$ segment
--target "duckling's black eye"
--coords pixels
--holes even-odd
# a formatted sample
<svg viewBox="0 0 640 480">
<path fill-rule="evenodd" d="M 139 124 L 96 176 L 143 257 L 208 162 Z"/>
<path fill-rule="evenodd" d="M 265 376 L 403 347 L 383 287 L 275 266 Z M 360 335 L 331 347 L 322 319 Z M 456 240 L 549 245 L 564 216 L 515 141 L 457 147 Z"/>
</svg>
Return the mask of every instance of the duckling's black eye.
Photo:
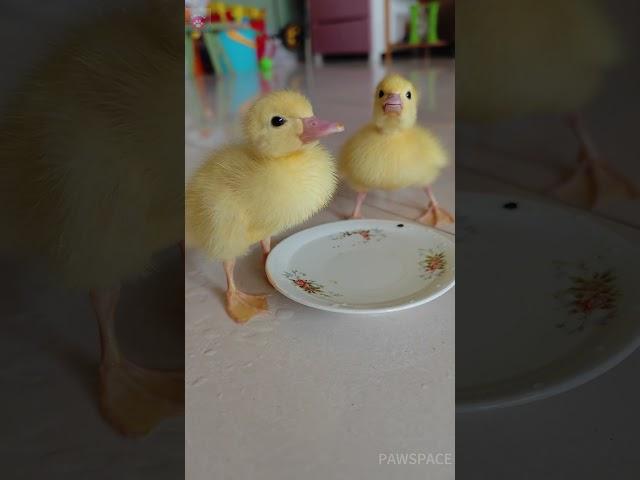
<svg viewBox="0 0 640 480">
<path fill-rule="evenodd" d="M 278 116 L 274 116 L 271 120 L 271 125 L 275 127 L 279 127 L 285 124 L 287 120 L 282 117 Z"/>
<path fill-rule="evenodd" d="M 381 98 L 384 96 L 384 93 L 381 89 L 378 94 L 378 97 Z"/>
<path fill-rule="evenodd" d="M 407 99 L 411 99 L 412 95 L 410 91 L 407 91 L 406 93 L 406 97 Z"/>
</svg>

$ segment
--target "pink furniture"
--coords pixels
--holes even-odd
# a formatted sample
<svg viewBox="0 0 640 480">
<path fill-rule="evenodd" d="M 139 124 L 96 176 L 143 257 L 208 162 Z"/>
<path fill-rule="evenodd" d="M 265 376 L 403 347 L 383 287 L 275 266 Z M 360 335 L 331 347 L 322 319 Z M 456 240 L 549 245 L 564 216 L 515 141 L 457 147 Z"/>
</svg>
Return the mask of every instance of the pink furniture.
<svg viewBox="0 0 640 480">
<path fill-rule="evenodd" d="M 371 27 L 370 0 L 309 0 L 309 15 L 311 27 L 311 45 L 314 55 L 337 54 L 368 54 L 371 50 Z"/>
</svg>

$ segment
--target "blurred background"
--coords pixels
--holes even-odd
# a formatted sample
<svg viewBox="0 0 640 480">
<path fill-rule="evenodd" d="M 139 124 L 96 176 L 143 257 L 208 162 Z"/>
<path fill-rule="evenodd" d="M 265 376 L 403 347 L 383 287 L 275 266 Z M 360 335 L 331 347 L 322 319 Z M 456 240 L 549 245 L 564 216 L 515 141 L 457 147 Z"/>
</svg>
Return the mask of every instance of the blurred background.
<svg viewBox="0 0 640 480">
<path fill-rule="evenodd" d="M 185 49 L 187 124 L 187 142 L 192 145 L 209 145 L 221 138 L 227 138 L 239 114 L 259 95 L 272 89 L 290 88 L 308 90 L 313 103 L 316 85 L 335 97 L 349 98 L 355 104 L 367 104 L 369 92 L 384 74 L 383 61 L 389 68 L 393 59 L 401 61 L 393 66 L 398 70 L 413 74 L 412 81 L 417 81 L 427 93 L 428 108 L 433 110 L 437 101 L 436 78 L 441 72 L 451 71 L 454 43 L 454 1 L 418 2 L 411 0 L 357 0 L 348 2 L 311 0 L 268 0 L 254 2 L 230 3 L 189 0 L 185 5 Z M 349 84 L 342 84 L 346 79 L 341 72 L 350 72 Z M 327 81 L 337 82 L 341 85 L 328 85 Z M 326 79 L 318 81 L 318 75 L 325 75 Z"/>
</svg>

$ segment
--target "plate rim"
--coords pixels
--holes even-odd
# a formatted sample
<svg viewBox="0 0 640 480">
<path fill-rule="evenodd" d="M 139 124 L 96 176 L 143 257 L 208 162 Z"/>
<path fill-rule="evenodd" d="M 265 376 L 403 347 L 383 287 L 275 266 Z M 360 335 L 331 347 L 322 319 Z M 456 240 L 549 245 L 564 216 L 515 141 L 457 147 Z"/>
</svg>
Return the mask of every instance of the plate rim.
<svg viewBox="0 0 640 480">
<path fill-rule="evenodd" d="M 527 391 L 516 391 L 505 395 L 485 397 L 475 400 L 469 400 L 455 403 L 455 412 L 462 414 L 472 413 L 519 406 L 550 398 L 572 390 L 594 380 L 603 375 L 621 363 L 640 347 L 640 336 L 636 336 L 623 348 L 614 352 L 605 358 L 603 362 L 588 367 L 584 367 L 574 375 L 550 382 L 540 389 Z"/>
<path fill-rule="evenodd" d="M 337 313 L 341 313 L 355 315 L 367 315 L 389 313 L 410 309 L 430 302 L 443 295 L 455 286 L 455 273 L 453 274 L 451 282 L 439 290 L 428 296 L 417 300 L 399 305 L 388 307 L 357 309 L 328 305 L 322 305 L 303 298 L 293 298 L 282 288 L 278 284 L 274 279 L 270 265 L 270 260 L 273 258 L 271 254 L 287 242 L 302 234 L 307 234 L 315 230 L 325 229 L 330 226 L 339 225 L 360 224 L 364 223 L 371 224 L 381 224 L 388 225 L 402 223 L 425 228 L 441 238 L 450 245 L 455 253 L 455 240 L 445 235 L 443 231 L 410 220 L 368 219 L 364 219 L 354 219 L 340 220 L 321 224 L 293 233 L 278 243 L 273 249 L 267 258 L 265 269 L 269 283 L 281 294 L 292 301 L 315 309 Z"/>
</svg>

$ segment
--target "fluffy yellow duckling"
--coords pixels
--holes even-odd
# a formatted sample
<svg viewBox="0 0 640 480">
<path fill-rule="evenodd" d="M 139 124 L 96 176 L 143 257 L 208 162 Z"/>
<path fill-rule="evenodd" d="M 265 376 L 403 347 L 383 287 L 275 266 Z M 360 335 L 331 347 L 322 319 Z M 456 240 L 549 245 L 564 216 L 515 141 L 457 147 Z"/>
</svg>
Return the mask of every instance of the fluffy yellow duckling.
<svg viewBox="0 0 640 480">
<path fill-rule="evenodd" d="M 154 254 L 183 240 L 183 184 L 175 180 L 183 176 L 183 145 L 173 140 L 182 127 L 183 98 L 175 86 L 183 84 L 182 43 L 171 40 L 184 28 L 170 2 L 151 2 L 144 6 L 120 11 L 73 30 L 24 81 L 0 122 L 0 203 L 4 207 L 0 220 L 0 251 L 16 256 L 43 258 L 58 282 L 69 287 L 90 291 L 101 338 L 100 383 L 100 404 L 103 415 L 124 435 L 146 434 L 161 418 L 183 412 L 184 374 L 143 368 L 128 360 L 120 350 L 115 333 L 116 312 L 121 284 L 148 271 Z"/>
<path fill-rule="evenodd" d="M 447 162 L 447 155 L 437 139 L 428 130 L 416 125 L 417 109 L 419 97 L 415 86 L 406 79 L 398 75 L 388 75 L 378 85 L 374 93 L 373 118 L 372 122 L 364 126 L 347 141 L 340 152 L 339 165 L 340 174 L 345 180 L 358 194 L 352 218 L 361 218 L 361 208 L 368 191 L 372 189 L 392 190 L 413 186 L 424 187 L 430 201 L 427 210 L 417 221 L 431 225 L 454 222 L 453 216 L 439 206 L 431 190 L 430 186 L 436 179 Z"/>
<path fill-rule="evenodd" d="M 201 247 L 211 259 L 223 260 L 227 281 L 226 308 L 228 313 L 237 323 L 243 323 L 267 309 L 266 297 L 246 294 L 238 289 L 234 281 L 235 259 L 245 254 L 252 244 L 261 242 L 265 256 L 270 252 L 270 237 L 306 220 L 329 202 L 336 188 L 336 172 L 331 156 L 316 140 L 321 137 L 344 130 L 343 125 L 317 119 L 308 100 L 299 93 L 291 91 L 275 91 L 257 100 L 247 111 L 244 121 L 245 143 L 226 146 L 212 153 L 191 179 L 186 190 L 186 212 L 187 244 Z"/>
<path fill-rule="evenodd" d="M 593 208 L 602 193 L 620 193 L 625 196 L 637 197 L 639 191 L 624 177 L 612 169 L 596 150 L 577 113 L 587 105 L 603 86 L 608 71 L 620 63 L 623 56 L 623 46 L 616 28 L 607 17 L 605 2 L 594 0 L 567 0 L 560 2 L 552 0 L 486 0 L 482 2 L 464 2 L 456 11 L 456 21 L 460 36 L 457 46 L 458 69 L 456 77 L 456 118 L 463 121 L 484 122 L 536 114 L 564 114 L 579 143 L 578 168 L 553 190 L 559 198 Z"/>
</svg>

